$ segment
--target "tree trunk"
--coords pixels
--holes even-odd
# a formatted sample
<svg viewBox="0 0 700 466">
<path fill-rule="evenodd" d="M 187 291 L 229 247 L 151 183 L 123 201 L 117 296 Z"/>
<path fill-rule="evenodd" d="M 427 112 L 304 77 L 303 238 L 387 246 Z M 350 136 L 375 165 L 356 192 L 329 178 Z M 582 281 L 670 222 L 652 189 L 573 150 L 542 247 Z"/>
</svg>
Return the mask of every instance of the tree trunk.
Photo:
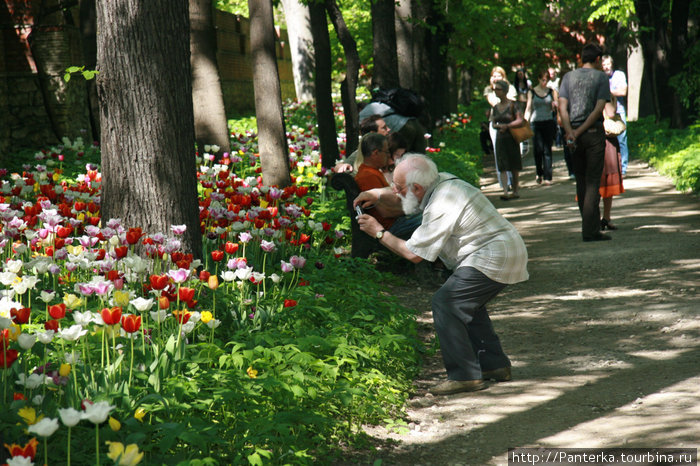
<svg viewBox="0 0 700 466">
<path fill-rule="evenodd" d="M 339 153 L 332 98 L 331 74 L 332 68 L 330 42 L 325 7 L 322 3 L 311 3 L 309 8 L 315 54 L 315 92 L 318 127 L 323 166 L 331 169 L 339 158 Z"/>
<path fill-rule="evenodd" d="M 669 56 L 669 73 L 671 77 L 683 73 L 684 57 L 684 53 L 688 46 L 688 24 L 690 12 L 690 0 L 673 0 L 671 12 L 671 48 Z M 687 114 L 681 102 L 680 97 L 676 89 L 672 87 L 672 102 L 671 127 L 676 128 L 683 128 L 687 126 Z"/>
<path fill-rule="evenodd" d="M 297 100 L 301 102 L 312 102 L 314 98 L 314 89 L 313 74 L 315 65 L 314 58 L 313 38 L 309 14 L 309 7 L 298 0 L 282 0 L 283 7 L 286 19 L 287 30 L 289 39 L 295 87 Z"/>
<path fill-rule="evenodd" d="M 639 117 L 644 116 L 648 109 L 642 106 L 641 92 L 644 75 L 645 65 L 644 55 L 639 40 L 632 43 L 628 51 L 627 62 L 628 80 L 627 103 L 627 121 L 637 121 Z M 636 32 L 639 28 L 637 23 L 632 23 L 629 30 Z"/>
<path fill-rule="evenodd" d="M 79 8 L 81 40 L 83 54 L 84 66 L 89 70 L 94 70 L 97 66 L 97 25 L 95 0 L 80 0 Z M 92 130 L 92 138 L 96 141 L 100 141 L 99 105 L 97 95 L 96 80 L 86 80 L 86 85 L 89 109 L 89 114 Z"/>
<path fill-rule="evenodd" d="M 372 28 L 373 38 L 373 60 L 374 64 L 373 68 L 372 83 L 373 88 L 381 87 L 380 88 L 388 89 L 399 87 L 399 81 L 397 51 L 397 36 L 395 26 L 395 0 L 372 0 L 371 5 Z"/>
<path fill-rule="evenodd" d="M 275 32 L 274 28 L 272 4 L 271 0 L 249 0 L 251 55 L 253 59 L 253 73 L 256 115 L 258 127 L 258 140 L 262 169 L 263 183 L 268 186 L 276 185 L 282 187 L 288 186 L 291 182 L 289 167 L 289 157 L 281 95 L 281 89 L 275 49 Z"/>
<path fill-rule="evenodd" d="M 97 2 L 97 18 L 98 30 L 97 51 L 99 70 L 97 81 L 102 133 L 102 168 L 103 180 L 102 209 L 104 219 L 120 218 L 125 226 L 142 227 L 146 232 L 170 234 L 171 225 L 186 224 L 187 230 L 183 239 L 183 249 L 200 259 L 202 250 L 196 183 L 191 79 L 189 56 L 189 28 L 187 0 L 112 0 Z"/>
<path fill-rule="evenodd" d="M 465 65 L 459 67 L 460 76 L 459 81 L 458 99 L 459 104 L 464 105 L 469 105 L 471 101 L 472 73 L 470 69 L 467 69 Z"/>
<path fill-rule="evenodd" d="M 192 94 L 195 130 L 195 138 L 199 152 L 203 154 L 205 145 L 216 145 L 220 147 L 219 156 L 225 152 L 230 152 L 230 138 L 216 56 L 216 33 L 214 27 L 213 15 L 214 11 L 211 0 L 189 0 L 190 36 L 190 60 L 192 71 Z"/>
<path fill-rule="evenodd" d="M 412 89 L 418 89 L 414 75 L 414 32 L 415 26 L 410 20 L 412 17 L 412 0 L 401 0 L 396 3 L 395 18 L 396 49 L 397 53 L 399 83 L 401 87 Z"/>
<path fill-rule="evenodd" d="M 346 137 L 346 149 L 347 153 L 351 153 L 358 148 L 359 134 L 359 112 L 357 108 L 356 93 L 360 61 L 355 40 L 352 37 L 345 23 L 341 12 L 335 0 L 325 0 L 326 9 L 340 42 L 344 49 L 346 64 L 346 73 L 344 81 L 341 84 L 341 96 L 345 115 Z"/>
</svg>

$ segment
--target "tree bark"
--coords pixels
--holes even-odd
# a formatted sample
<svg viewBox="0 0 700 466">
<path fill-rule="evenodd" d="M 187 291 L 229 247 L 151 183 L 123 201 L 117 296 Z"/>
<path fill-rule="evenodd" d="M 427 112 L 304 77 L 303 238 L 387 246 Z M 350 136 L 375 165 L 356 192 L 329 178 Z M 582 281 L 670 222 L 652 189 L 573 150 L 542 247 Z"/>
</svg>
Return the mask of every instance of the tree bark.
<svg viewBox="0 0 700 466">
<path fill-rule="evenodd" d="M 225 152 L 230 152 L 230 137 L 216 55 L 217 44 L 213 16 L 214 11 L 211 0 L 189 0 L 190 34 L 190 61 L 192 69 L 192 94 L 195 130 L 195 138 L 199 152 L 203 153 L 205 145 L 216 145 L 220 147 L 220 151 L 215 155 L 220 156 Z"/>
<path fill-rule="evenodd" d="M 395 18 L 396 49 L 397 53 L 399 83 L 401 87 L 412 89 L 418 89 L 417 82 L 414 76 L 414 41 L 413 41 L 415 25 L 409 20 L 412 16 L 412 0 L 401 0 L 396 3 Z"/>
<path fill-rule="evenodd" d="M 258 141 L 262 170 L 263 183 L 268 186 L 274 185 L 282 187 L 288 186 L 291 182 L 289 167 L 289 157 L 281 95 L 281 89 L 275 49 L 275 36 L 272 5 L 271 0 L 249 0 L 251 55 L 253 59 L 253 73 L 256 115 L 258 127 Z"/>
<path fill-rule="evenodd" d="M 332 98 L 331 74 L 332 68 L 330 42 L 325 7 L 322 3 L 311 3 L 309 8 L 315 54 L 315 88 L 316 110 L 323 167 L 332 168 L 339 157 L 339 153 Z"/>
<path fill-rule="evenodd" d="M 313 37 L 312 33 L 308 6 L 297 0 L 282 0 L 283 7 L 286 19 L 287 30 L 289 39 L 295 86 L 297 100 L 301 102 L 312 102 L 314 98 L 314 89 L 313 74 L 315 65 L 314 58 Z"/>
<path fill-rule="evenodd" d="M 341 95 L 345 116 L 346 138 L 346 152 L 351 153 L 358 148 L 359 134 L 359 112 L 357 108 L 356 93 L 360 63 L 356 42 L 352 37 L 345 23 L 341 12 L 335 0 L 325 0 L 326 9 L 333 25 L 339 40 L 344 49 L 346 64 L 346 73 L 345 78 L 341 84 Z"/>
<path fill-rule="evenodd" d="M 690 0 L 673 0 L 671 11 L 671 48 L 669 56 L 669 72 L 670 76 L 674 76 L 683 73 L 684 57 L 684 53 L 688 46 L 688 24 L 690 12 Z M 678 92 L 673 87 L 672 102 L 671 127 L 678 128 L 683 128 L 687 126 L 687 113 L 681 102 Z"/>
<path fill-rule="evenodd" d="M 97 2 L 97 22 L 99 32 L 97 41 L 98 73 L 97 81 L 102 133 L 102 168 L 103 180 L 102 209 L 104 219 L 120 218 L 125 226 L 141 227 L 148 233 L 162 232 L 168 236 L 172 225 L 186 224 L 187 230 L 182 240 L 184 250 L 201 259 L 202 249 L 196 182 L 191 79 L 189 56 L 189 28 L 187 0 L 111 0 Z"/>
<path fill-rule="evenodd" d="M 372 83 L 373 88 L 381 87 L 379 88 L 389 89 L 399 87 L 399 81 L 397 51 L 397 36 L 395 26 L 395 0 L 372 0 L 371 5 L 372 28 L 373 38 L 373 60 L 374 64 L 373 68 Z"/>
</svg>

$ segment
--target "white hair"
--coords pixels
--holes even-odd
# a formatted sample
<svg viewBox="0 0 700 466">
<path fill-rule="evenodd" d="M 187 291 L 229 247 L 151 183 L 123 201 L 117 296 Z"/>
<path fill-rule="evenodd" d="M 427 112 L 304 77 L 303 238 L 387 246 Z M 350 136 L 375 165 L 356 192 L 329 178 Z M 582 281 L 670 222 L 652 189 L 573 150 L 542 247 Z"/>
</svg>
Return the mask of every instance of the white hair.
<svg viewBox="0 0 700 466">
<path fill-rule="evenodd" d="M 417 153 L 405 153 L 395 165 L 406 164 L 406 185 L 411 186 L 417 184 L 421 186 L 426 190 L 432 187 L 438 180 L 438 170 L 436 165 L 433 160 L 423 154 Z"/>
</svg>

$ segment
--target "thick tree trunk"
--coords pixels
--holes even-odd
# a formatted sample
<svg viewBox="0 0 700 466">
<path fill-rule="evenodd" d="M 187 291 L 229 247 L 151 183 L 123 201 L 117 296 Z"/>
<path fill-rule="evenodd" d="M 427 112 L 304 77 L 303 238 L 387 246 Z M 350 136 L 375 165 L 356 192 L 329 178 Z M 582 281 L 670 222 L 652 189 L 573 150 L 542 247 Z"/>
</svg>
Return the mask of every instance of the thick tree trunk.
<svg viewBox="0 0 700 466">
<path fill-rule="evenodd" d="M 111 0 L 97 2 L 98 43 L 97 52 L 100 73 L 97 78 L 102 134 L 102 159 L 103 181 L 102 206 L 104 218 L 121 218 L 124 225 L 141 227 L 149 233 L 170 234 L 171 225 L 185 224 L 187 228 L 183 241 L 183 249 L 201 258 L 202 250 L 196 184 L 191 78 L 189 56 L 189 28 L 187 0 Z"/>
<path fill-rule="evenodd" d="M 631 45 L 628 51 L 627 61 L 628 81 L 627 104 L 627 121 L 637 121 L 640 116 L 644 116 L 649 109 L 642 106 L 641 94 L 642 86 L 644 76 L 645 64 L 642 48 L 638 41 L 634 41 Z M 638 25 L 634 23 L 630 25 L 630 30 L 634 31 L 638 31 Z"/>
<path fill-rule="evenodd" d="M 220 150 L 216 155 L 220 156 L 223 152 L 230 152 L 230 138 L 216 56 L 216 35 L 213 18 L 213 8 L 211 0 L 189 0 L 190 30 L 190 61 L 192 69 L 192 94 L 195 130 L 195 137 L 199 152 L 203 154 L 205 144 L 220 146 Z"/>
<path fill-rule="evenodd" d="M 397 51 L 397 38 L 395 26 L 395 0 L 372 0 L 371 5 L 372 26 L 373 38 L 373 60 L 374 64 L 373 68 L 372 83 L 373 88 L 381 87 L 380 88 L 388 89 L 399 87 L 399 81 Z"/>
<path fill-rule="evenodd" d="M 325 7 L 322 3 L 313 3 L 309 5 L 310 18 L 312 29 L 315 54 L 315 86 L 316 108 L 320 144 L 322 156 L 322 163 L 324 167 L 331 168 L 339 158 L 339 153 L 333 108 L 332 96 L 331 75 L 332 68 L 330 42 Z"/>
<path fill-rule="evenodd" d="M 312 102 L 314 98 L 314 89 L 313 74 L 315 65 L 314 58 L 313 37 L 312 33 L 308 6 L 297 0 L 281 0 L 286 18 L 287 29 L 290 45 L 295 87 L 297 100 L 301 102 Z"/>
<path fill-rule="evenodd" d="M 345 116 L 346 138 L 346 149 L 347 153 L 351 153 L 358 147 L 359 135 L 359 112 L 357 108 L 356 97 L 356 92 L 360 65 L 360 61 L 356 43 L 352 37 L 345 23 L 341 12 L 335 0 L 325 0 L 326 9 L 340 42 L 344 49 L 346 65 L 346 73 L 345 78 L 341 84 L 341 95 Z"/>
<path fill-rule="evenodd" d="M 251 55 L 253 59 L 253 71 L 255 102 L 258 131 L 258 140 L 262 169 L 263 183 L 268 186 L 274 185 L 282 187 L 288 186 L 291 182 L 289 168 L 288 149 L 281 96 L 281 89 L 275 51 L 275 36 L 272 5 L 271 0 L 249 0 Z"/>
</svg>

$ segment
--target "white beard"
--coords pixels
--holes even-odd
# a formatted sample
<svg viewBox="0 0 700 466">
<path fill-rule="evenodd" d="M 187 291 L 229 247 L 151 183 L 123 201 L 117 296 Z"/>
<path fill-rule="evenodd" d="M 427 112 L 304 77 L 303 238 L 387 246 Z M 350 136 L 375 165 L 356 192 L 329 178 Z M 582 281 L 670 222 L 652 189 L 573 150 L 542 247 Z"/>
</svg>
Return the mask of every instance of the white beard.
<svg viewBox="0 0 700 466">
<path fill-rule="evenodd" d="M 401 205 L 405 215 L 411 215 L 417 213 L 421 209 L 419 208 L 420 202 L 412 191 L 408 191 L 406 196 L 399 196 L 401 200 Z"/>
</svg>

